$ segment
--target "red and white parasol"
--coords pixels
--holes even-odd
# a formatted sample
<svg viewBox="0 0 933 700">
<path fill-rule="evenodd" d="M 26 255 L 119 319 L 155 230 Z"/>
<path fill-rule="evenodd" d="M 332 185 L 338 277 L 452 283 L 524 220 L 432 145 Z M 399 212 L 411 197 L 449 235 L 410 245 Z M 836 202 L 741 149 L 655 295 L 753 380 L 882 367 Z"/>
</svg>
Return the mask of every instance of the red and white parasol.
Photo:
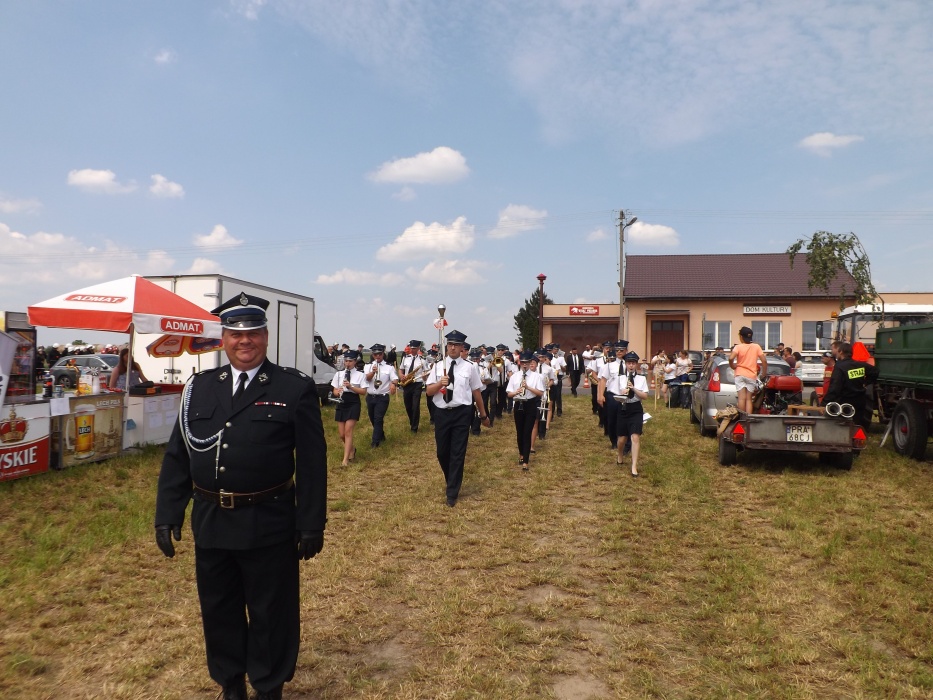
<svg viewBox="0 0 933 700">
<path fill-rule="evenodd" d="M 136 333 L 153 333 L 220 338 L 221 326 L 218 318 L 195 304 L 139 276 L 135 275 L 67 293 L 28 307 L 29 323 L 37 326 L 119 332 L 129 332 L 134 325 Z"/>
</svg>

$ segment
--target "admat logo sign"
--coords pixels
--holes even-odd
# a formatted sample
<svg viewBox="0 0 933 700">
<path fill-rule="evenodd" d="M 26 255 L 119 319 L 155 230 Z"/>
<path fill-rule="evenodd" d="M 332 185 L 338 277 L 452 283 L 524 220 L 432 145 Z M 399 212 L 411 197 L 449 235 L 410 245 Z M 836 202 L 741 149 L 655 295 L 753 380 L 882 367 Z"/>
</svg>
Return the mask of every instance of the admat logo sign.
<svg viewBox="0 0 933 700">
<path fill-rule="evenodd" d="M 161 330 L 168 333 L 181 333 L 197 335 L 202 335 L 204 331 L 204 326 L 202 322 L 198 321 L 178 319 L 161 318 Z"/>
<path fill-rule="evenodd" d="M 65 297 L 65 301 L 85 302 L 109 304 L 118 304 L 125 301 L 127 297 L 119 296 L 87 295 L 86 294 L 75 294 Z"/>
</svg>

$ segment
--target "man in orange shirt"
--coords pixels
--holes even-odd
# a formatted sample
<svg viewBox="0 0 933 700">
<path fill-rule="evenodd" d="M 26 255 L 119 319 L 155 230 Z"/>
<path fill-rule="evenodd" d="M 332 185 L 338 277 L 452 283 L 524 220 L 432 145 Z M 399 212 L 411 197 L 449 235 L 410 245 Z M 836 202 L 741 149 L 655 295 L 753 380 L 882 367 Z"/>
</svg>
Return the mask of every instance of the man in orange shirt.
<svg viewBox="0 0 933 700">
<path fill-rule="evenodd" d="M 735 384 L 737 392 L 738 406 L 739 412 L 752 413 L 753 409 L 753 396 L 758 388 L 757 384 L 759 377 L 764 378 L 767 374 L 767 361 L 761 346 L 756 343 L 752 342 L 753 332 L 749 327 L 742 327 L 739 331 L 740 343 L 734 346 L 728 358 L 729 363 L 735 372 Z"/>
</svg>

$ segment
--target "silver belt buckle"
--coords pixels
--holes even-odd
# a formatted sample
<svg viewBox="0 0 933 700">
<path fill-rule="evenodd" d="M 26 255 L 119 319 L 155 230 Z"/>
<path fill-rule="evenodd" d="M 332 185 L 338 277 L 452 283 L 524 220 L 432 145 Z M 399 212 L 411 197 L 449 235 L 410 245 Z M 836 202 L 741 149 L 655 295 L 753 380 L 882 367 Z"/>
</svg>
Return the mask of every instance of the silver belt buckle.
<svg viewBox="0 0 933 700">
<path fill-rule="evenodd" d="M 228 509 L 232 509 L 235 507 L 234 498 L 234 493 L 229 492 L 222 489 L 219 491 L 220 503 L 221 508 Z"/>
</svg>

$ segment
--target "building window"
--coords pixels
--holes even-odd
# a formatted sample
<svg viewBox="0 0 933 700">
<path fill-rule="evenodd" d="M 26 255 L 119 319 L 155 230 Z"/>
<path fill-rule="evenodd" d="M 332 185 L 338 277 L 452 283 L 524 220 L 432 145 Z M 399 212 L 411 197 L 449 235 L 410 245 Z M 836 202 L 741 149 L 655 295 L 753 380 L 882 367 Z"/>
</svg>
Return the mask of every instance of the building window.
<svg viewBox="0 0 933 700">
<path fill-rule="evenodd" d="M 817 321 L 804 321 L 802 324 L 802 351 L 823 351 L 829 349 L 821 343 L 821 339 L 817 337 L 816 329 Z"/>
<path fill-rule="evenodd" d="M 703 321 L 703 350 L 712 350 L 718 347 L 726 348 L 731 346 L 731 322 L 727 321 Z"/>
<path fill-rule="evenodd" d="M 782 323 L 779 321 L 752 321 L 753 338 L 754 342 L 760 344 L 764 350 L 773 350 L 781 340 Z"/>
</svg>

